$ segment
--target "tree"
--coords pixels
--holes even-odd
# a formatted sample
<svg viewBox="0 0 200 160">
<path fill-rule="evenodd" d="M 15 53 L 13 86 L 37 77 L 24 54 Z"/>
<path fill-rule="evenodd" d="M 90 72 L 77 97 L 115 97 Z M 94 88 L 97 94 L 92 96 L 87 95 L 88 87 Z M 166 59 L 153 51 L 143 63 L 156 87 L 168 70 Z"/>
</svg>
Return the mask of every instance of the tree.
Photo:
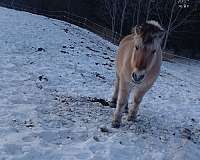
<svg viewBox="0 0 200 160">
<path fill-rule="evenodd" d="M 115 31 L 116 23 L 117 9 L 117 1 L 119 0 L 104 0 L 105 4 L 105 6 L 111 18 L 111 22 L 112 34 L 112 38 L 115 39 Z"/>
<path fill-rule="evenodd" d="M 186 23 L 190 23 L 190 21 L 189 19 L 194 11 L 194 7 L 190 4 L 189 3 L 188 4 L 189 0 L 166 0 L 165 2 L 157 0 L 154 9 L 157 14 L 155 14 L 157 18 L 160 22 L 166 29 L 164 41 L 163 45 L 163 49 L 165 49 L 167 45 L 167 42 L 169 38 L 169 35 L 175 31 L 178 28 L 186 24 Z"/>
</svg>

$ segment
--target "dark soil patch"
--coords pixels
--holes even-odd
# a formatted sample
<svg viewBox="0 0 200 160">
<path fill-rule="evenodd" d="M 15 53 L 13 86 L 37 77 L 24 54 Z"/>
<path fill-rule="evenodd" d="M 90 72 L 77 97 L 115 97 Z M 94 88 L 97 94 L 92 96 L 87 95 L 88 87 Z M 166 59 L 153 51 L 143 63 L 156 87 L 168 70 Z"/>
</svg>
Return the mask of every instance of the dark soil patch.
<svg viewBox="0 0 200 160">
<path fill-rule="evenodd" d="M 95 98 L 97 97 L 91 98 L 93 97 L 87 97 L 87 101 L 93 102 L 97 102 L 104 106 L 109 106 L 109 102 L 101 98 Z"/>
</svg>

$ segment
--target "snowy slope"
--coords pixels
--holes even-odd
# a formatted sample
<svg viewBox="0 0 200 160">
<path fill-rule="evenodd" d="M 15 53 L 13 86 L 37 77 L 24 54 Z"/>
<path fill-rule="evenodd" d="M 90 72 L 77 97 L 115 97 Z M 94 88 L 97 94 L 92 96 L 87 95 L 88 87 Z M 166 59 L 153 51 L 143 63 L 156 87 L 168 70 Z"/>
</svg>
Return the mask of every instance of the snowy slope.
<svg viewBox="0 0 200 160">
<path fill-rule="evenodd" d="M 124 116 L 122 128 L 116 129 L 111 128 L 111 117 L 113 110 L 107 106 L 97 102 L 94 102 L 93 98 L 109 100 L 112 93 L 112 86 L 115 78 L 114 63 L 115 54 L 117 47 L 88 31 L 67 23 L 28 13 L 2 8 L 0 6 L 0 160 L 121 160 L 199 160 L 200 154 L 200 62 L 186 62 L 178 60 L 173 63 L 167 62 L 163 62 L 162 71 L 154 87 L 149 91 L 141 105 L 138 118 L 136 122 L 132 123 L 126 121 Z"/>
</svg>

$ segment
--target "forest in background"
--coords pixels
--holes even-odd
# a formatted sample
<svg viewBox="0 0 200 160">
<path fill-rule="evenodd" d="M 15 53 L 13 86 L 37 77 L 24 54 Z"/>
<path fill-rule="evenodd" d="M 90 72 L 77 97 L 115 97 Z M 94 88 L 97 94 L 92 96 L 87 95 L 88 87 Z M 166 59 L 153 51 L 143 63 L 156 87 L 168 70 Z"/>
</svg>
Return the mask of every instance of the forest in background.
<svg viewBox="0 0 200 160">
<path fill-rule="evenodd" d="M 145 21 L 153 19 L 158 21 L 162 25 L 166 31 L 166 35 L 164 40 L 163 47 L 164 49 L 169 50 L 177 54 L 191 58 L 200 59 L 200 0 L 55 0 L 0 0 L 0 4 L 9 4 L 11 8 L 15 8 L 15 4 L 20 4 L 23 6 L 25 5 L 33 7 L 35 13 L 41 14 L 40 10 L 59 11 L 66 11 L 86 18 L 112 30 L 113 34 L 112 36 L 114 37 L 116 32 L 122 37 L 130 33 L 132 27 Z"/>
</svg>

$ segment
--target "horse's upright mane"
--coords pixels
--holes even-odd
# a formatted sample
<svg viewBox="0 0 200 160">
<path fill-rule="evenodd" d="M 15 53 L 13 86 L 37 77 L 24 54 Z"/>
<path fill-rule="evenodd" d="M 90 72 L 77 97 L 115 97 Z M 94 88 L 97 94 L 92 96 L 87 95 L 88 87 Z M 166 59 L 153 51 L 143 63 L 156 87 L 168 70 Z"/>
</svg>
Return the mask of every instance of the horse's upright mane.
<svg viewBox="0 0 200 160">
<path fill-rule="evenodd" d="M 149 20 L 151 21 L 145 21 L 147 22 L 140 24 L 142 25 L 137 25 L 132 29 L 132 33 L 135 35 L 137 35 L 142 38 L 142 39 L 143 44 L 148 44 L 152 43 L 155 38 L 158 37 L 162 38 L 162 37 L 164 30 L 158 22 L 153 20 Z"/>
<path fill-rule="evenodd" d="M 151 32 L 164 31 L 164 30 L 158 22 L 154 20 L 148 20 L 150 21 L 146 21 L 146 22 L 139 25 L 136 25 L 136 26 L 132 28 L 131 33 L 133 33 L 134 34 L 136 29 L 139 28 L 141 32 Z"/>
<path fill-rule="evenodd" d="M 159 28 L 162 32 L 164 30 L 158 22 L 154 20 L 150 20 L 146 22 L 146 23 L 156 27 Z"/>
</svg>

